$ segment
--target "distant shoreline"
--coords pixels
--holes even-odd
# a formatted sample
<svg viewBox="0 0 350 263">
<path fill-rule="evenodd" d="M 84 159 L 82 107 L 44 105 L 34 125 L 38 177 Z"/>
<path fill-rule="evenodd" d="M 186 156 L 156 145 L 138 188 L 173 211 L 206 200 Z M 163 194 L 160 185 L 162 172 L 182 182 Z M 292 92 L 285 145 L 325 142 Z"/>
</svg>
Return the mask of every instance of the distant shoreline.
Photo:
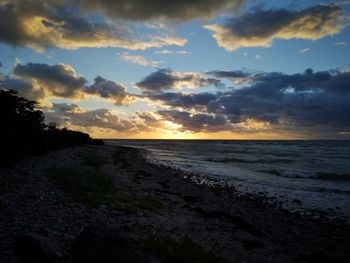
<svg viewBox="0 0 350 263">
<path fill-rule="evenodd" d="M 350 139 L 336 139 L 338 138 L 332 139 L 154 139 L 150 138 L 146 139 L 137 139 L 139 138 L 132 139 L 120 138 L 122 139 L 114 138 L 107 138 L 109 139 L 103 138 L 97 138 L 95 139 L 106 141 L 118 140 L 123 141 L 150 141 L 254 141 L 268 141 L 266 142 L 272 141 L 270 142 L 277 141 L 327 141 L 350 141 Z"/>
</svg>

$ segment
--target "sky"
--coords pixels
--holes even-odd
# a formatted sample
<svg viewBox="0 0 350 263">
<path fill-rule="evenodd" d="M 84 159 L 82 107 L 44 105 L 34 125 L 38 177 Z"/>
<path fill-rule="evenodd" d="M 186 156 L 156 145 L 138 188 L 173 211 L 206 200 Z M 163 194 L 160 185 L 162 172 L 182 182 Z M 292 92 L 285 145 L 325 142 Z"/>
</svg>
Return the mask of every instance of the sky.
<svg viewBox="0 0 350 263">
<path fill-rule="evenodd" d="M 152 0 L 46 0 L 0 0 L 0 88 L 17 90 L 21 96 L 37 101 L 37 108 L 45 112 L 46 122 L 54 122 L 61 126 L 82 131 L 98 138 L 161 139 L 350 139 L 350 1 L 284 0 L 280 1 L 270 0 L 176 0 L 170 1 Z"/>
</svg>

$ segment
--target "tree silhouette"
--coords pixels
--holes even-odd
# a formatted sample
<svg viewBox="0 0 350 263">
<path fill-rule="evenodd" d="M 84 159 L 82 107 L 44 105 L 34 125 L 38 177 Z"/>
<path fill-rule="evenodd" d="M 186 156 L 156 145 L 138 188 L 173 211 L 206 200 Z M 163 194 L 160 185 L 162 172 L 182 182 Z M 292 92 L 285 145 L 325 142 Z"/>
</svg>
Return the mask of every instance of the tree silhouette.
<svg viewBox="0 0 350 263">
<path fill-rule="evenodd" d="M 11 90 L 5 90 L 0 88 L 0 152 L 1 156 L 0 161 L 0 166 L 8 166 L 14 161 L 26 156 L 35 154 L 41 154 L 51 150 L 83 144 L 104 144 L 99 140 L 92 140 L 89 135 L 81 132 L 69 130 L 65 128 L 59 129 L 55 123 L 49 123 L 47 126 L 44 121 L 45 117 L 42 111 L 35 109 L 36 102 L 28 100 L 22 97 L 18 96 L 18 92 Z"/>
<path fill-rule="evenodd" d="M 43 130 L 46 126 L 44 122 L 44 114 L 40 111 L 35 109 L 36 102 L 28 100 L 22 97 L 19 97 L 17 91 L 10 90 L 8 91 L 4 90 L 0 90 L 0 116 L 1 122 L 3 127 L 2 132 L 8 133 L 19 132 L 21 133 L 26 132 L 37 132 Z"/>
</svg>

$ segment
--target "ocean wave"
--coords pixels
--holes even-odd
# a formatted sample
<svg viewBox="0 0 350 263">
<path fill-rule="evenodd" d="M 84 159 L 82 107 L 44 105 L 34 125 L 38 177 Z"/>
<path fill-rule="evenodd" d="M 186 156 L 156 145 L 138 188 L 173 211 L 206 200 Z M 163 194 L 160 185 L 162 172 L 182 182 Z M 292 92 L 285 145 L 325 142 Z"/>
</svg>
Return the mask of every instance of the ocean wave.
<svg viewBox="0 0 350 263">
<path fill-rule="evenodd" d="M 342 173 L 332 173 L 318 172 L 315 178 L 317 179 L 324 180 L 341 181 L 350 181 L 350 174 Z"/>
<path fill-rule="evenodd" d="M 205 161 L 212 162 L 227 163 L 231 162 L 242 163 L 253 163 L 272 164 L 285 163 L 285 164 L 294 162 L 294 160 L 292 159 L 252 159 L 248 159 L 231 157 L 229 158 L 206 158 Z"/>
<path fill-rule="evenodd" d="M 333 173 L 319 172 L 315 173 L 299 171 L 284 171 L 276 169 L 271 169 L 269 170 L 257 170 L 257 172 L 267 173 L 270 174 L 287 178 L 292 178 L 313 179 L 324 180 L 335 181 L 350 181 L 350 174 L 340 173 Z"/>
<path fill-rule="evenodd" d="M 350 190 L 341 189 L 327 188 L 319 187 L 321 188 L 313 188 L 307 189 L 310 191 L 322 193 L 331 193 L 335 194 L 350 195 Z"/>
<path fill-rule="evenodd" d="M 299 171 L 283 171 L 276 169 L 267 169 L 265 170 L 259 170 L 255 171 L 258 172 L 270 174 L 287 178 L 297 178 L 308 179 L 312 179 L 314 178 L 312 173 L 305 172 Z"/>
</svg>

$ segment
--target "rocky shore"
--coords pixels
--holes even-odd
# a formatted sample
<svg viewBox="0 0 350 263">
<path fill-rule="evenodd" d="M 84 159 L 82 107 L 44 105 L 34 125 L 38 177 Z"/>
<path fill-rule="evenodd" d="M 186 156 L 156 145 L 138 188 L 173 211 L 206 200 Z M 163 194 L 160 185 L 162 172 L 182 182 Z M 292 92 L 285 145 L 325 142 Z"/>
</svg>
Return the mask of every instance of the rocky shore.
<svg viewBox="0 0 350 263">
<path fill-rule="evenodd" d="M 233 188 L 214 188 L 193 183 L 190 176 L 175 170 L 148 162 L 141 151 L 133 148 L 110 146 L 81 146 L 53 152 L 41 157 L 35 157 L 21 161 L 14 168 L 0 170 L 0 262 L 187 262 L 350 262 L 350 226 L 346 222 L 331 220 L 321 214 L 303 215 L 286 211 L 262 197 L 237 194 Z"/>
</svg>

